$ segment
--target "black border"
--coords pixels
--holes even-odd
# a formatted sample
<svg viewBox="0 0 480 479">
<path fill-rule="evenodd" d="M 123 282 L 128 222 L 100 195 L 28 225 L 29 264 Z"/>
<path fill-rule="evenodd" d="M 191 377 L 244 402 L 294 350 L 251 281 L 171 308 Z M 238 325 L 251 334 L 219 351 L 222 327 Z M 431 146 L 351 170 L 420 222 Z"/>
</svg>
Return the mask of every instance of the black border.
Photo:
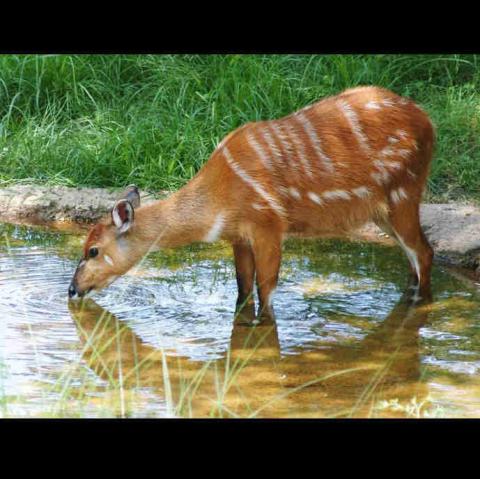
<svg viewBox="0 0 480 479">
<path fill-rule="evenodd" d="M 116 453 L 123 451 L 130 457 L 131 450 L 143 445 L 147 437 L 161 459 L 162 448 L 159 444 L 170 443 L 181 451 L 186 444 L 201 449 L 203 445 L 215 455 L 224 448 L 232 453 L 254 455 L 268 447 L 277 451 L 272 460 L 279 460 L 278 452 L 285 448 L 289 453 L 299 449 L 321 467 L 322 460 L 330 460 L 330 450 L 344 453 L 347 447 L 358 451 L 369 450 L 374 463 L 382 451 L 397 452 L 397 460 L 424 455 L 427 448 L 439 448 L 434 452 L 436 458 L 447 449 L 448 458 L 457 447 L 465 456 L 471 447 L 476 447 L 476 437 L 480 431 L 480 420 L 432 419 L 415 420 L 383 419 L 328 420 L 278 419 L 273 420 L 159 419 L 96 419 L 1 419 L 0 426 L 3 437 L 11 446 L 36 450 L 47 447 L 52 453 L 59 444 L 70 449 L 76 454 L 84 455 L 82 450 L 75 449 L 74 443 L 88 447 L 100 443 L 105 448 L 122 446 Z M 216 31 L 217 35 L 196 37 L 195 30 L 184 36 L 185 28 L 171 36 L 158 34 L 147 36 L 109 36 L 108 32 L 99 40 L 92 31 L 79 36 L 74 29 L 69 35 L 59 37 L 56 30 L 48 35 L 35 37 L 35 32 L 28 38 L 18 35 L 3 37 L 0 46 L 0 53 L 77 54 L 158 54 L 171 53 L 270 54 L 274 53 L 321 54 L 363 53 L 367 54 L 390 53 L 480 53 L 480 38 L 477 34 L 478 29 L 463 23 L 460 27 L 471 39 L 451 28 L 447 30 L 438 24 L 437 35 L 431 35 L 429 30 L 424 28 L 420 39 L 414 25 L 410 28 L 405 22 L 402 36 L 395 28 L 387 39 L 365 24 L 363 35 L 347 36 L 337 30 L 334 36 L 331 31 L 313 32 L 316 39 L 295 36 L 296 28 L 286 34 L 259 39 L 245 35 L 224 37 L 222 30 Z M 348 462 L 350 457 L 345 456 L 344 461 Z"/>
<path fill-rule="evenodd" d="M 421 10 L 420 5 L 410 6 L 406 4 L 386 5 L 377 8 L 362 4 L 355 9 L 347 4 L 338 5 L 338 11 L 330 11 L 336 6 L 319 4 L 316 11 L 296 5 L 288 9 L 271 6 L 262 11 L 260 5 L 236 4 L 227 9 L 225 3 L 207 8 L 199 4 L 196 11 L 190 6 L 181 6 L 182 12 L 138 12 L 134 9 L 123 14 L 115 11 L 101 12 L 70 13 L 68 20 L 42 18 L 40 13 L 33 24 L 20 30 L 15 22 L 5 22 L 0 33 L 0 53 L 9 54 L 164 54 L 168 53 L 215 54 L 275 54 L 289 53 L 300 54 L 330 54 L 441 53 L 445 54 L 464 53 L 480 53 L 480 39 L 476 17 L 465 10 L 465 15 L 460 17 L 454 7 L 448 9 L 443 20 L 439 16 L 441 8 Z"/>
</svg>

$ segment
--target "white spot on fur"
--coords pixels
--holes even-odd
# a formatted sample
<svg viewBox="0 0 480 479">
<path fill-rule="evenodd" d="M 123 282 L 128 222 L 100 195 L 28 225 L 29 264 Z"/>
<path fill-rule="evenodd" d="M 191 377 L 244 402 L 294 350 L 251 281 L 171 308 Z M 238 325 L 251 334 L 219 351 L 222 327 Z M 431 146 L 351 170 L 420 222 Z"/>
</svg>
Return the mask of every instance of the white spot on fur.
<svg viewBox="0 0 480 479">
<path fill-rule="evenodd" d="M 415 269 L 417 274 L 418 281 L 420 284 L 420 267 L 417 254 L 416 253 L 413 249 L 407 246 L 402 238 L 397 232 L 394 228 L 393 230 L 396 238 L 400 245 L 407 255 L 408 258 L 411 264 Z"/>
<path fill-rule="evenodd" d="M 286 129 L 284 123 L 273 123 L 272 127 L 276 133 L 279 140 L 285 152 L 287 152 L 287 157 L 284 162 L 292 172 L 294 176 L 297 181 L 301 177 L 300 166 L 299 162 L 297 160 L 297 146 L 293 145 L 294 141 L 291 137 L 289 130 Z"/>
<path fill-rule="evenodd" d="M 379 172 L 377 173 L 372 173 L 371 177 L 372 176 L 378 184 L 382 184 L 382 183 L 386 184 L 389 181 L 390 177 L 389 172 L 388 174 L 387 167 L 392 163 L 388 163 L 380 160 L 376 160 L 372 163 L 378 168 Z"/>
<path fill-rule="evenodd" d="M 408 135 L 406 131 L 401 129 L 397 129 L 395 132 L 396 135 L 401 137 L 402 138 L 406 138 Z"/>
<path fill-rule="evenodd" d="M 270 150 L 273 155 L 274 158 L 283 163 L 283 159 L 282 154 L 280 150 L 277 146 L 275 140 L 272 135 L 272 134 L 268 128 L 264 128 L 263 130 L 263 134 L 262 135 Z"/>
<path fill-rule="evenodd" d="M 382 183 L 382 176 L 381 174 L 377 172 L 370 173 L 372 178 L 377 184 L 381 185 Z"/>
<path fill-rule="evenodd" d="M 333 174 L 335 169 L 331 158 L 326 155 L 323 150 L 320 139 L 317 134 L 313 125 L 303 112 L 298 115 L 298 118 L 305 132 L 309 138 L 312 145 L 317 156 L 321 161 L 326 170 Z"/>
<path fill-rule="evenodd" d="M 275 288 L 271 290 L 268 296 L 267 303 L 270 308 L 272 306 L 273 298 L 275 292 Z"/>
<path fill-rule="evenodd" d="M 391 144 L 395 144 L 399 142 L 400 140 L 398 138 L 391 136 L 389 137 L 388 138 L 388 142 Z"/>
<path fill-rule="evenodd" d="M 114 264 L 113 261 L 110 256 L 106 255 L 104 255 L 104 258 L 105 262 L 111 266 L 115 265 Z"/>
<path fill-rule="evenodd" d="M 379 172 L 375 172 L 371 173 L 371 176 L 377 184 L 381 185 L 383 184 L 387 184 L 390 178 L 390 177 L 389 173 L 385 170 L 383 170 Z"/>
<path fill-rule="evenodd" d="M 322 199 L 316 193 L 312 192 L 308 192 L 307 195 L 312 201 L 320 205 L 324 204 L 323 203 Z"/>
<path fill-rule="evenodd" d="M 286 124 L 286 127 L 289 132 L 292 141 L 301 164 L 302 164 L 303 169 L 308 176 L 312 179 L 314 175 L 313 175 L 309 161 L 305 150 L 305 146 L 303 142 L 298 138 L 296 133 L 290 124 Z"/>
<path fill-rule="evenodd" d="M 371 192 L 369 188 L 364 186 L 360 186 L 362 187 L 354 188 L 352 191 L 353 194 L 360 198 L 365 198 L 371 195 Z"/>
<path fill-rule="evenodd" d="M 392 156 L 395 152 L 395 151 L 392 147 L 388 146 L 384 148 L 379 152 L 380 157 Z"/>
<path fill-rule="evenodd" d="M 395 161 L 389 161 L 375 160 L 373 163 L 377 169 L 378 168 L 381 172 L 384 172 L 388 167 L 388 169 L 397 170 L 401 169 L 403 167 L 402 163 Z"/>
<path fill-rule="evenodd" d="M 351 198 L 350 192 L 349 194 L 348 191 L 342 190 L 331 190 L 323 193 L 322 192 L 322 196 L 326 199 L 345 199 L 347 200 Z"/>
<path fill-rule="evenodd" d="M 385 168 L 384 162 L 381 160 L 374 160 L 373 163 L 374 166 L 379 169 L 382 170 Z"/>
<path fill-rule="evenodd" d="M 394 204 L 397 204 L 400 200 L 399 196 L 398 195 L 397 190 L 392 190 L 390 194 L 391 199 Z"/>
<path fill-rule="evenodd" d="M 411 169 L 407 169 L 407 173 L 411 178 L 416 179 L 416 175 L 417 176 Z"/>
<path fill-rule="evenodd" d="M 403 187 L 399 187 L 398 190 L 397 190 L 400 197 L 401 198 L 406 199 L 408 198 L 408 194 L 406 192 Z"/>
<path fill-rule="evenodd" d="M 253 188 L 256 193 L 263 198 L 276 213 L 281 216 L 285 216 L 285 211 L 284 209 L 271 194 L 270 194 L 254 179 L 249 175 L 236 163 L 229 150 L 225 145 L 223 152 L 224 156 L 233 172 L 241 179 L 246 183 Z"/>
<path fill-rule="evenodd" d="M 392 190 L 390 196 L 394 204 L 398 204 L 402 199 L 407 199 L 408 197 L 407 192 L 406 194 L 405 190 L 401 187 L 396 190 Z"/>
<path fill-rule="evenodd" d="M 223 213 L 219 213 L 216 217 L 213 224 L 203 240 L 205 242 L 213 242 L 217 240 L 219 238 L 224 227 L 225 222 L 225 218 Z"/>
<path fill-rule="evenodd" d="M 300 192 L 295 188 L 290 186 L 289 191 L 292 197 L 298 200 L 302 199 L 301 198 Z"/>
<path fill-rule="evenodd" d="M 288 153 L 290 155 L 292 152 L 292 147 L 288 141 L 288 137 L 285 134 L 283 130 L 281 125 L 278 123 L 271 123 L 270 125 L 272 129 L 280 143 L 284 151 Z"/>
<path fill-rule="evenodd" d="M 248 143 L 250 146 L 256 153 L 260 159 L 262 163 L 268 170 L 272 170 L 273 168 L 271 161 L 269 157 L 266 153 L 262 147 L 258 142 L 252 133 L 248 133 L 246 138 Z"/>
<path fill-rule="evenodd" d="M 388 168 L 396 170 L 398 170 L 402 169 L 403 166 L 402 163 L 395 161 L 388 161 L 390 162 L 385 162 L 385 166 Z"/>
<path fill-rule="evenodd" d="M 252 207 L 257 210 L 261 210 L 265 209 L 265 207 L 257 203 L 252 203 Z"/>
<path fill-rule="evenodd" d="M 409 154 L 410 156 L 411 151 L 407 149 L 399 149 L 397 153 L 404 158 L 408 158 Z"/>
<path fill-rule="evenodd" d="M 385 106 L 390 107 L 394 106 L 394 102 L 390 99 L 384 99 L 380 102 Z"/>
<path fill-rule="evenodd" d="M 369 102 L 365 104 L 365 108 L 375 110 L 380 110 L 381 108 L 381 106 L 375 101 L 369 101 Z"/>
<path fill-rule="evenodd" d="M 362 148 L 366 153 L 370 153 L 371 150 L 369 145 L 367 136 L 364 133 L 360 125 L 359 120 L 357 115 L 350 105 L 344 100 L 339 100 L 337 103 L 347 120 L 357 140 Z"/>
</svg>

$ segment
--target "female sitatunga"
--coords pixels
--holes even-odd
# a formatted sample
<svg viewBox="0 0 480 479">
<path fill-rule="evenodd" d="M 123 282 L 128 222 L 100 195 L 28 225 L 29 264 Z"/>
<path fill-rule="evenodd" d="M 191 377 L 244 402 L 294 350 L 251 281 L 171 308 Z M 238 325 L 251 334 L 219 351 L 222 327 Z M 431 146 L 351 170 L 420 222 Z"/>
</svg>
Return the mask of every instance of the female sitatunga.
<svg viewBox="0 0 480 479">
<path fill-rule="evenodd" d="M 215 150 L 209 160 L 192 180 L 168 198 L 140 207 L 138 191 L 134 186 L 115 204 L 110 217 L 92 228 L 85 243 L 83 258 L 77 268 L 68 293 L 72 297 L 103 288 L 132 267 L 148 252 L 164 247 L 174 247 L 200 241 L 209 242 L 224 239 L 232 243 L 238 284 L 237 308 L 250 315 L 254 309 L 253 288 L 256 277 L 259 302 L 259 317 L 273 318 L 272 293 L 277 284 L 283 239 L 291 235 L 309 237 L 340 236 L 372 220 L 399 243 L 411 264 L 411 284 L 415 290 L 415 298 L 428 296 L 433 252 L 422 231 L 419 220 L 419 205 L 429 169 L 434 141 L 433 127 L 427 115 L 410 100 L 378 87 L 362 87 L 348 90 L 337 96 L 327 98 L 281 119 L 248 123 L 228 135 Z"/>
</svg>

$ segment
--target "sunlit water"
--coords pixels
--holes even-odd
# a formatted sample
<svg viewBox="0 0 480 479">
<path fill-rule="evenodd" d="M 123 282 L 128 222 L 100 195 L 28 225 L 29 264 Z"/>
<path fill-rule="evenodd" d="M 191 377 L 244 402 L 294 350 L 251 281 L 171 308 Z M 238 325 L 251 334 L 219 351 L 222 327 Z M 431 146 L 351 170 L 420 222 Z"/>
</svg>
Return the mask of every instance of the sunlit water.
<svg viewBox="0 0 480 479">
<path fill-rule="evenodd" d="M 40 229 L 0 225 L 0 417 L 49 416 L 114 417 L 208 417 L 480 417 L 480 298 L 475 286 L 451 276 L 444 268 L 433 268 L 433 304 L 414 308 L 402 299 L 408 264 L 397 247 L 334 241 L 307 241 L 286 243 L 279 285 L 275 295 L 276 325 L 246 326 L 233 319 L 237 288 L 229 245 L 198 246 L 153 254 L 141 265 L 90 300 L 68 303 L 66 291 L 81 250 L 82 237 Z"/>
</svg>

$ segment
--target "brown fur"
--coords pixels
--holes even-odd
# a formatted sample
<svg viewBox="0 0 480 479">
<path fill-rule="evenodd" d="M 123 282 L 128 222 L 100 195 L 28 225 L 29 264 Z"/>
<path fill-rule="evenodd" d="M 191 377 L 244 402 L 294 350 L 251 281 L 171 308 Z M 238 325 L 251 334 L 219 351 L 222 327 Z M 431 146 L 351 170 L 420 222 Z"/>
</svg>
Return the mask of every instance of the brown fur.
<svg viewBox="0 0 480 479">
<path fill-rule="evenodd" d="M 107 254 L 114 260 L 115 268 L 109 268 L 112 274 L 122 274 L 149 251 L 162 247 L 174 247 L 205 239 L 216 221 L 221 223 L 219 238 L 230 241 L 234 247 L 240 303 L 246 302 L 253 308 L 251 297 L 255 273 L 259 290 L 260 310 L 268 316 L 272 315 L 268 300 L 277 282 L 282 240 L 289 235 L 314 237 L 327 236 L 340 236 L 372 219 L 402 244 L 415 252 L 419 266 L 419 274 L 411 257 L 412 272 L 421 292 L 429 289 L 432 252 L 420 228 L 418 209 L 429 169 L 434 141 L 433 127 L 427 115 L 409 99 L 404 99 L 387 90 L 375 87 L 359 87 L 323 100 L 281 119 L 249 123 L 230 133 L 213 153 L 210 159 L 189 183 L 167 199 L 136 209 L 134 225 L 122 236 L 123 246 L 118 248 L 118 235 L 110 219 L 92 230 L 87 239 L 85 251 L 94 244 L 101 246 L 101 254 Z M 77 281 L 79 290 L 97 286 L 94 279 L 88 285 L 78 272 Z M 308 132 L 313 130 L 318 142 L 313 141 Z M 313 201 L 312 196 L 321 199 L 321 205 Z M 251 146 L 253 137 L 257 147 Z M 385 180 L 377 180 L 383 173 Z"/>
<path fill-rule="evenodd" d="M 99 223 L 91 228 L 87 236 L 84 246 L 84 258 L 87 259 L 89 250 L 92 247 L 100 240 L 105 230 L 105 224 Z"/>
</svg>

